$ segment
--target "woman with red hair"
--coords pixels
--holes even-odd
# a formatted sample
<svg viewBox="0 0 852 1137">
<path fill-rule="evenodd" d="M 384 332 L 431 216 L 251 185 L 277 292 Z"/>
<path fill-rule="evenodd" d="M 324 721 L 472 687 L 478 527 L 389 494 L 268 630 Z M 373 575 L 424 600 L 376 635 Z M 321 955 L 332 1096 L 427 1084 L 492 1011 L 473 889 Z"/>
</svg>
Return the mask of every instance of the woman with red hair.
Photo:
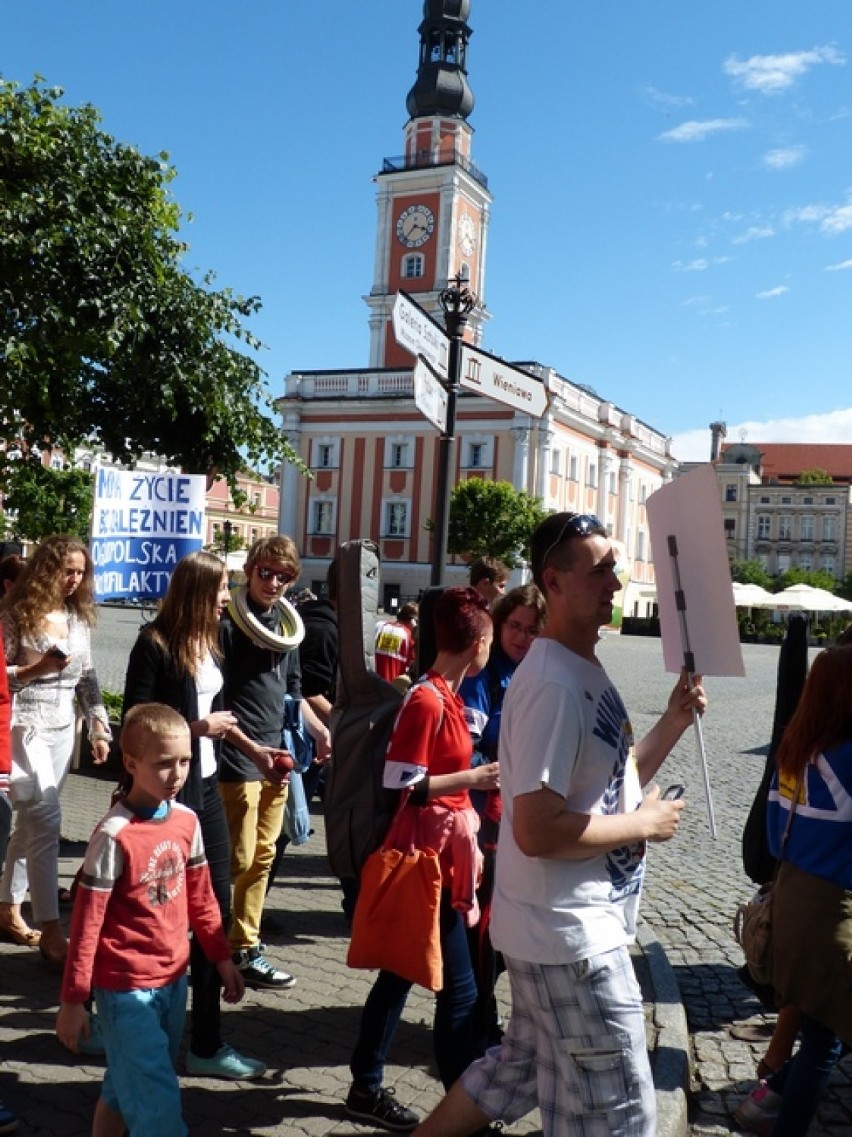
<svg viewBox="0 0 852 1137">
<path fill-rule="evenodd" d="M 420 837 L 455 820 L 470 834 L 469 856 L 461 863 L 463 840 L 446 846 L 441 853 L 442 882 L 440 920 L 441 947 L 444 982 L 436 997 L 433 1037 L 436 1062 L 443 1085 L 448 1088 L 478 1054 L 475 1021 L 477 991 L 468 947 L 466 922 L 475 917 L 474 874 L 470 868 L 478 855 L 475 836 L 479 823 L 467 792 L 473 788 L 488 790 L 498 788 L 497 762 L 471 769 L 472 744 L 458 690 L 465 675 L 474 674 L 486 664 L 492 639 L 492 623 L 488 603 L 472 588 L 445 589 L 434 606 L 437 655 L 433 665 L 408 693 L 397 718 L 386 755 L 384 785 L 390 789 L 412 791 L 399 822 L 404 826 L 407 813 L 415 814 Z M 365 1005 L 357 1042 L 349 1065 L 354 1079 L 345 1104 L 349 1115 L 399 1133 L 415 1128 L 418 1115 L 402 1106 L 382 1086 L 384 1066 L 389 1047 L 412 983 L 390 972 L 380 971 Z"/>
</svg>

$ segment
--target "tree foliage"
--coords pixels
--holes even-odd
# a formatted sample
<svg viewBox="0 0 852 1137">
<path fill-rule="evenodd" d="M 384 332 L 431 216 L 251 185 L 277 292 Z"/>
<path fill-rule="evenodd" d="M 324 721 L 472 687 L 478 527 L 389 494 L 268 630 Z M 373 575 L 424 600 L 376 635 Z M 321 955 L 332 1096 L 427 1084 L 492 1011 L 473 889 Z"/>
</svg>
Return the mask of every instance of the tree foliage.
<svg viewBox="0 0 852 1137">
<path fill-rule="evenodd" d="M 539 499 L 516 489 L 509 482 L 488 480 L 481 478 L 469 478 L 456 486 L 451 493 L 448 532 L 448 552 L 464 556 L 469 561 L 484 556 L 492 556 L 502 561 L 510 568 L 516 567 L 521 559 L 528 560 L 531 534 L 537 525 L 547 514 Z"/>
<path fill-rule="evenodd" d="M 796 485 L 833 485 L 833 480 L 830 474 L 824 468 L 816 467 L 808 470 L 802 471 L 796 480 Z"/>
<path fill-rule="evenodd" d="M 93 479 L 90 473 L 80 469 L 69 468 L 58 470 L 43 466 L 38 459 L 16 462 L 12 479 L 4 500 L 3 531 L 21 540 L 39 541 L 47 535 L 61 533 L 75 536 L 84 542 L 88 542 L 93 501 Z"/>
<path fill-rule="evenodd" d="M 731 577 L 733 582 L 744 584 L 755 584 L 768 590 L 773 588 L 773 579 L 759 560 L 733 560 L 730 565 Z"/>
<path fill-rule="evenodd" d="M 830 592 L 834 592 L 837 584 L 835 577 L 830 571 L 822 569 L 818 570 L 808 570 L 800 568 L 792 568 L 779 574 L 774 580 L 774 590 L 779 591 L 796 584 L 805 584 L 812 587 L 823 589 Z"/>
<path fill-rule="evenodd" d="M 191 472 L 223 475 L 234 489 L 236 474 L 248 464 L 257 468 L 295 457 L 269 413 L 271 406 L 260 366 L 244 349 L 255 351 L 261 346 L 243 323 L 259 308 L 259 301 L 213 287 L 210 273 L 198 284 L 180 265 L 188 246 L 178 236 L 181 213 L 168 188 L 175 174 L 164 153 L 151 158 L 105 134 L 95 108 L 62 106 L 61 91 L 37 80 L 27 88 L 0 80 L 0 365 L 0 420 L 7 443 L 16 442 L 24 458 L 34 449 L 91 444 L 129 465 L 147 450 Z"/>
</svg>

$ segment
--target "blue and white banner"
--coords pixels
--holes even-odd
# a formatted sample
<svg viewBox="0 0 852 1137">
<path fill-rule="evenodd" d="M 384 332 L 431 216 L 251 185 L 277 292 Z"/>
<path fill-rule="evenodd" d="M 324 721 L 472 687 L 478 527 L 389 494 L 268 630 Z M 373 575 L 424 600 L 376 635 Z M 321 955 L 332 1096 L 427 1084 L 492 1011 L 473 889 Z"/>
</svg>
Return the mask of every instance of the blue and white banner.
<svg viewBox="0 0 852 1137">
<path fill-rule="evenodd" d="M 204 476 L 167 472 L 130 471 L 98 466 L 95 470 L 95 491 L 90 550 L 95 566 L 95 599 L 157 599 L 165 594 L 172 571 L 179 560 L 188 553 L 202 548 L 205 532 L 205 504 L 206 480 Z"/>
</svg>

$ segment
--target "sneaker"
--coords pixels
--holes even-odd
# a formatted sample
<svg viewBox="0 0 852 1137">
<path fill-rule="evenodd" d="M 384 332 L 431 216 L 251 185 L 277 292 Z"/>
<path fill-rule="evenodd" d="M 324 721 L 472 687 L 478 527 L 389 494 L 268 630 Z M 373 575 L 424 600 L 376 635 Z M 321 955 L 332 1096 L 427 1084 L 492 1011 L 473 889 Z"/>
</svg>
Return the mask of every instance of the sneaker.
<svg viewBox="0 0 852 1137">
<path fill-rule="evenodd" d="M 89 1013 L 89 1034 L 87 1038 L 78 1038 L 78 1053 L 87 1056 L 105 1056 L 105 1046 L 101 1032 L 99 1017 L 95 1014 Z"/>
<path fill-rule="evenodd" d="M 762 1137 L 770 1137 L 781 1108 L 782 1096 L 771 1089 L 765 1081 L 760 1081 L 733 1113 L 734 1119 L 741 1128 Z"/>
<path fill-rule="evenodd" d="M 266 1066 L 263 1062 L 242 1056 L 230 1046 L 224 1044 L 212 1057 L 206 1058 L 200 1057 L 189 1051 L 186 1056 L 186 1072 L 191 1075 L 215 1077 L 227 1080 L 238 1080 L 260 1078 L 266 1071 Z"/>
<path fill-rule="evenodd" d="M 0 1134 L 9 1134 L 17 1131 L 19 1123 L 15 1114 L 0 1102 Z"/>
<path fill-rule="evenodd" d="M 286 972 L 276 968 L 266 960 L 259 947 L 255 947 L 237 952 L 233 956 L 233 961 L 242 975 L 246 986 L 255 989 L 277 989 L 281 990 L 292 988 L 296 982 L 295 977 Z"/>
<path fill-rule="evenodd" d="M 372 1123 L 376 1126 L 395 1132 L 411 1132 L 419 1123 L 420 1119 L 417 1114 L 394 1101 L 394 1090 L 381 1088 L 373 1092 L 360 1090 L 353 1086 L 349 1091 L 345 1104 L 346 1111 L 349 1116 Z"/>
</svg>

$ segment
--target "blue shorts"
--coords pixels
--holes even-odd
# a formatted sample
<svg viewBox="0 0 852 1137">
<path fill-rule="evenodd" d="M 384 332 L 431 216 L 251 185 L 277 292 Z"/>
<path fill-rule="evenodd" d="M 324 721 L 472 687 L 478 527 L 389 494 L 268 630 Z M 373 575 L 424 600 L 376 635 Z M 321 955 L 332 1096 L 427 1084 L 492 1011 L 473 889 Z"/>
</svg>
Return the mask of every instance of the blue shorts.
<svg viewBox="0 0 852 1137">
<path fill-rule="evenodd" d="M 106 1052 L 107 1066 L 101 1092 L 104 1103 L 113 1110 L 120 1112 L 132 1137 L 186 1137 L 188 1130 L 182 1119 L 180 1089 L 175 1064 L 186 1018 L 187 980 L 184 975 L 174 983 L 160 988 L 122 991 L 95 988 L 95 1000 Z"/>
</svg>

